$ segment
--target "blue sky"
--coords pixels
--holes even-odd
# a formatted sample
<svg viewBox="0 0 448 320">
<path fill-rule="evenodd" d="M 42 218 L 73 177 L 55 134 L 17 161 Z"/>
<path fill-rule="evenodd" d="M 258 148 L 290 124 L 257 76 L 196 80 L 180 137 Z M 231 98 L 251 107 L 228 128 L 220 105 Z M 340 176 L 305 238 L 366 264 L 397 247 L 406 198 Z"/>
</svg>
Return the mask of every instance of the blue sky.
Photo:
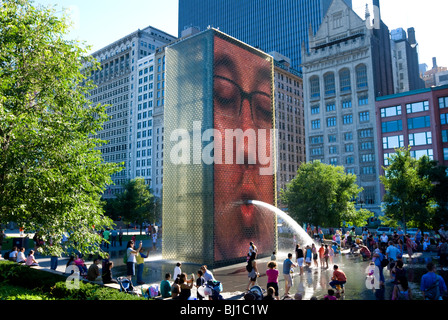
<svg viewBox="0 0 448 320">
<path fill-rule="evenodd" d="M 118 39 L 138 29 L 142 29 L 150 25 L 177 37 L 178 0 L 88 0 L 35 0 L 34 4 L 54 5 L 60 13 L 63 7 L 70 9 L 73 25 L 70 38 L 81 40 L 92 46 L 92 52 L 97 50 Z M 401 27 L 405 29 L 411 27 L 415 28 L 417 40 L 419 44 L 420 62 L 432 67 L 432 57 L 437 57 L 438 65 L 448 67 L 448 42 L 445 36 L 447 30 L 446 23 L 448 0 L 381 0 L 382 19 L 388 26 L 390 30 Z M 354 10 L 363 18 L 364 16 L 366 2 L 371 5 L 371 0 L 352 0 Z"/>
</svg>

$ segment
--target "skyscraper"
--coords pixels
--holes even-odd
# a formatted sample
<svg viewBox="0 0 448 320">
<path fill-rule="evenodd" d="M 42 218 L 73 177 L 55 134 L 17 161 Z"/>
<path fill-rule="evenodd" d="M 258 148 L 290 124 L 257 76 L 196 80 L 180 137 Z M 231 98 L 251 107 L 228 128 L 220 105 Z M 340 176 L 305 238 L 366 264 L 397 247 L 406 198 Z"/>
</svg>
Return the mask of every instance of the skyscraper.
<svg viewBox="0 0 448 320">
<path fill-rule="evenodd" d="M 391 31 L 392 66 L 393 70 L 395 93 L 403 92 L 425 88 L 424 80 L 420 79 L 418 57 L 418 44 L 416 40 L 414 27 L 407 30 L 408 34 L 402 27 Z"/>
<path fill-rule="evenodd" d="M 100 63 L 100 69 L 91 74 L 89 78 L 97 87 L 90 92 L 90 98 L 93 103 L 99 103 L 109 105 L 106 110 L 110 120 L 105 122 L 103 129 L 95 136 L 108 142 L 100 148 L 105 162 L 124 163 L 123 170 L 111 176 L 114 184 L 108 187 L 104 195 L 105 198 L 110 198 L 123 191 L 122 185 L 137 176 L 142 176 L 152 187 L 157 183 L 152 176 L 152 160 L 157 165 L 159 144 L 155 143 L 157 151 L 151 151 L 152 138 L 159 143 L 160 138 L 158 136 L 160 129 L 153 128 L 153 112 L 156 117 L 158 107 L 162 104 L 164 71 L 162 58 L 158 53 L 158 49 L 175 40 L 176 38 L 158 29 L 149 26 L 141 30 L 138 30 L 118 40 L 95 52 L 91 55 Z M 155 152 L 155 157 L 150 156 Z"/>
<path fill-rule="evenodd" d="M 264 0 L 260 1 L 240 0 L 179 0 L 179 37 L 183 29 L 193 26 L 203 30 L 209 27 L 214 27 L 250 45 L 258 48 L 265 52 L 275 51 L 290 58 L 292 67 L 299 68 L 301 61 L 301 49 L 303 44 L 307 45 L 310 27 L 314 34 L 320 25 L 325 14 L 333 0 Z M 351 8 L 352 0 L 344 0 Z"/>
</svg>

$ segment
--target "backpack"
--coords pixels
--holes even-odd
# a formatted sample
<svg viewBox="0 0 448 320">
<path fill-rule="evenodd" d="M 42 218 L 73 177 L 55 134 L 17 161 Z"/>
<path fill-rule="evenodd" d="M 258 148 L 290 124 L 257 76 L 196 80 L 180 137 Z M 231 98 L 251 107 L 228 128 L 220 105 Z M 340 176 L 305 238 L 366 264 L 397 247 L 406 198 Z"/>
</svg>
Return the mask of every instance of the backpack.
<svg viewBox="0 0 448 320">
<path fill-rule="evenodd" d="M 439 287 L 439 281 L 438 276 L 437 278 L 434 282 L 429 288 L 425 289 L 425 299 L 434 300 L 438 300 L 440 296 Z"/>
<path fill-rule="evenodd" d="M 9 260 L 9 256 L 11 251 L 9 251 L 4 254 L 4 258 L 5 260 Z"/>
<path fill-rule="evenodd" d="M 123 257 L 123 263 L 126 264 L 127 264 L 128 257 L 127 250 L 125 254 Z"/>
<path fill-rule="evenodd" d="M 251 272 L 253 268 L 252 264 L 252 260 L 249 260 L 246 266 L 246 270 L 249 272 Z"/>
</svg>

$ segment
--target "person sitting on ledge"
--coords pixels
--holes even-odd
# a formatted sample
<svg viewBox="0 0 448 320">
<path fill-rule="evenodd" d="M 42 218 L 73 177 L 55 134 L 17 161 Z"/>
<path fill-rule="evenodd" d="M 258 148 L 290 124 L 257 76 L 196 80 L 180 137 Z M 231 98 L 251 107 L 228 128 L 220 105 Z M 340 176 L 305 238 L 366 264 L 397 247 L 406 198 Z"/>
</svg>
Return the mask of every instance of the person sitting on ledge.
<svg viewBox="0 0 448 320">
<path fill-rule="evenodd" d="M 38 262 L 35 259 L 34 254 L 34 250 L 30 250 L 29 254 L 26 260 L 26 263 L 24 263 L 28 266 L 39 266 Z"/>
<path fill-rule="evenodd" d="M 90 266 L 87 273 L 87 279 L 90 281 L 96 281 L 97 279 L 100 275 L 99 267 L 97 266 L 101 263 L 100 259 L 97 258 L 93 261 L 95 262 L 91 265 Z"/>
</svg>

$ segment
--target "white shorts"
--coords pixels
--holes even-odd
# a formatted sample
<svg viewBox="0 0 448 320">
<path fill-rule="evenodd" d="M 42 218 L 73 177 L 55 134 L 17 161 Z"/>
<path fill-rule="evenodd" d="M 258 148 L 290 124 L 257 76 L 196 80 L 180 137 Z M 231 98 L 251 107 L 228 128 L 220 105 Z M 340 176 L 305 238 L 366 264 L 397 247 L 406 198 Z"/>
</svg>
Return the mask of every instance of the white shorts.
<svg viewBox="0 0 448 320">
<path fill-rule="evenodd" d="M 304 258 L 298 258 L 297 261 L 299 267 L 302 267 L 303 265 Z"/>
<path fill-rule="evenodd" d="M 283 274 L 285 281 L 285 283 L 287 287 L 291 287 L 293 283 L 292 284 L 292 279 L 290 274 Z"/>
</svg>

